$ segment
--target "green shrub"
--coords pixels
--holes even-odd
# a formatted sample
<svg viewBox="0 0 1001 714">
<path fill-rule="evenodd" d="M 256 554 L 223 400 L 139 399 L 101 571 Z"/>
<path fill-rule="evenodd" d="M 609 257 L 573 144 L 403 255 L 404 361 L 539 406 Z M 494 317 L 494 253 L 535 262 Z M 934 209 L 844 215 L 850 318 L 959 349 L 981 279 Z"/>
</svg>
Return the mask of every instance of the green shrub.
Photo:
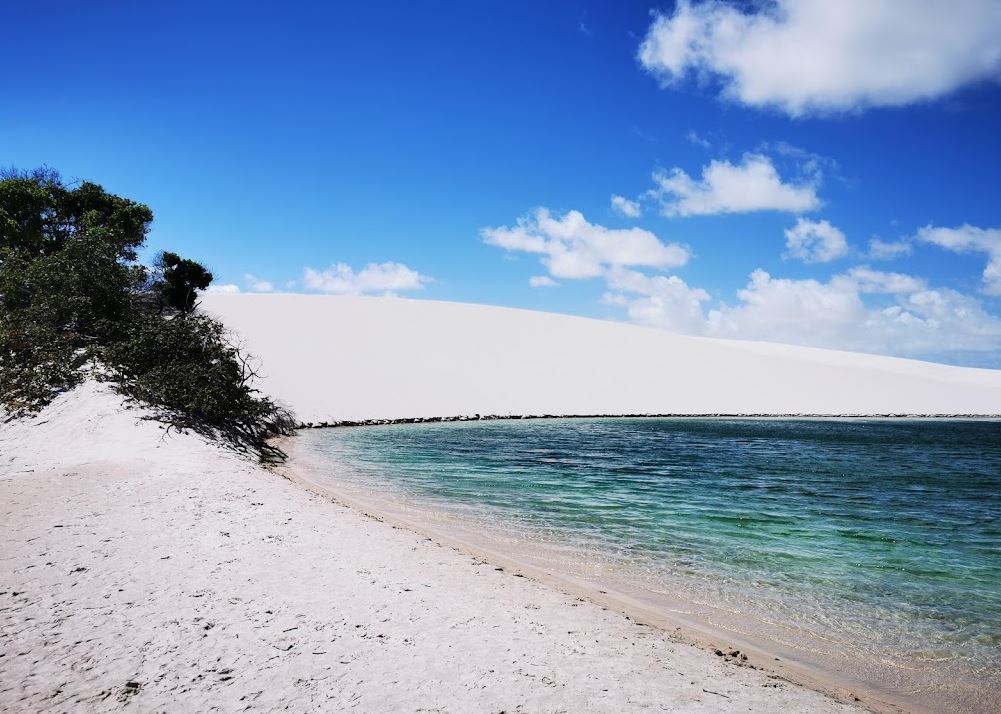
<svg viewBox="0 0 1001 714">
<path fill-rule="evenodd" d="M 229 342 L 221 323 L 197 313 L 197 292 L 209 286 L 213 277 L 202 265 L 169 252 L 163 253 L 152 272 L 137 262 L 137 249 L 144 243 L 153 214 L 147 206 L 108 193 L 92 182 L 68 188 L 55 172 L 43 169 L 30 172 L 0 172 L 0 407 L 12 418 L 40 409 L 56 395 L 81 381 L 86 364 L 100 365 L 96 372 L 115 382 L 122 393 L 152 406 L 157 417 L 171 426 L 225 439 L 231 446 L 269 460 L 285 458 L 283 452 L 267 443 L 268 437 L 293 433 L 292 415 L 255 391 L 253 361 Z"/>
<path fill-rule="evenodd" d="M 85 351 L 76 347 L 75 334 L 52 330 L 44 325 L 28 322 L 13 323 L 0 317 L 0 406 L 10 417 L 21 417 L 40 408 L 61 392 L 74 386 L 80 381 L 82 368 L 87 359 Z"/>
<path fill-rule="evenodd" d="M 163 252 L 155 262 L 158 275 L 153 284 L 161 302 L 161 309 L 175 310 L 183 314 L 191 312 L 195 307 L 198 290 L 205 290 L 213 279 L 213 275 L 197 262 L 182 258 L 173 252 Z"/>
<path fill-rule="evenodd" d="M 221 436 L 236 448 L 255 451 L 264 459 L 283 458 L 283 453 L 266 442 L 270 436 L 292 434 L 295 426 L 292 416 L 268 399 L 260 396 L 251 384 L 257 375 L 250 358 L 244 355 L 226 339 L 223 325 L 202 314 L 186 315 L 178 314 L 172 317 L 148 315 L 134 323 L 127 338 L 110 345 L 103 350 L 104 362 L 111 367 L 110 378 L 117 382 L 124 393 L 140 401 L 159 407 L 158 417 L 176 427 L 195 431 L 210 436 Z"/>
</svg>

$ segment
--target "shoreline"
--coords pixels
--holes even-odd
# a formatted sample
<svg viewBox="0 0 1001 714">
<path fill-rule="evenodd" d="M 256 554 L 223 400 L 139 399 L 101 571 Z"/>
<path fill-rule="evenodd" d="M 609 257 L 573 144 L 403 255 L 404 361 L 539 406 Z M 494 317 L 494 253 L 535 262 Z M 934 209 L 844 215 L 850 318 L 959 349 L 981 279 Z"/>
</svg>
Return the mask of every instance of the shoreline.
<svg viewBox="0 0 1001 714">
<path fill-rule="evenodd" d="M 969 414 L 875 413 L 871 414 L 863 413 L 828 414 L 822 413 L 707 413 L 615 414 L 536 414 L 514 415 L 463 415 L 419 417 L 380 418 L 357 420 L 338 420 L 300 423 L 295 426 L 298 430 L 440 423 L 537 420 L 637 419 L 720 420 L 860 420 L 914 421 L 932 420 L 951 421 L 1001 421 L 1001 414 Z"/>
<path fill-rule="evenodd" d="M 695 713 L 790 711 L 829 714 L 861 710 L 831 697 L 693 647 L 677 636 L 527 577 L 512 564 L 504 570 L 405 528 L 378 520 L 191 433 L 168 431 L 139 407 L 128 408 L 107 385 L 89 382 L 61 395 L 37 417 L 0 425 L 0 662 L 0 711 L 279 710 L 609 712 L 664 710 Z"/>
<path fill-rule="evenodd" d="M 295 437 L 284 437 L 274 442 L 289 452 L 289 462 L 273 469 L 277 474 L 311 492 L 377 521 L 410 531 L 424 539 L 487 562 L 513 577 L 524 578 L 623 615 L 630 621 L 655 628 L 683 642 L 720 657 L 727 663 L 750 668 L 817 692 L 841 703 L 863 708 L 877 714 L 932 714 L 934 710 L 877 689 L 866 684 L 808 664 L 778 657 L 754 643 L 645 603 L 620 590 L 562 573 L 554 572 L 468 538 L 442 531 L 428 524 L 393 512 L 342 487 L 320 482 L 312 475 L 321 467 L 307 459 L 293 447 Z M 736 659 L 742 654 L 747 655 L 747 660 Z"/>
</svg>

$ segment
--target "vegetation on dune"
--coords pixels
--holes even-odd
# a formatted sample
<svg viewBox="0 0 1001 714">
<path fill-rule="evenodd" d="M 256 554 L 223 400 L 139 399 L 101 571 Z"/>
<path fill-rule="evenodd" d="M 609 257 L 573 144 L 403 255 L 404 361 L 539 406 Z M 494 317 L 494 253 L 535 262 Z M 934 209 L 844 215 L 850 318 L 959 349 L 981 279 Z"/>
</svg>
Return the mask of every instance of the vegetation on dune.
<svg viewBox="0 0 1001 714">
<path fill-rule="evenodd" d="M 38 410 L 59 393 L 77 384 L 88 370 L 116 384 L 121 392 L 152 407 L 157 418 L 173 426 L 221 438 L 236 449 L 252 452 L 266 460 L 282 459 L 285 455 L 266 441 L 272 436 L 290 434 L 294 428 L 293 416 L 254 389 L 254 361 L 229 339 L 222 324 L 197 311 L 197 294 L 210 285 L 213 276 L 200 264 L 170 252 L 161 253 L 151 269 L 138 263 L 138 249 L 144 244 L 153 216 L 148 206 L 108 193 L 95 183 L 65 184 L 56 172 L 42 169 L 28 172 L 8 171 L 0 173 L 0 406 L 12 419 Z"/>
</svg>

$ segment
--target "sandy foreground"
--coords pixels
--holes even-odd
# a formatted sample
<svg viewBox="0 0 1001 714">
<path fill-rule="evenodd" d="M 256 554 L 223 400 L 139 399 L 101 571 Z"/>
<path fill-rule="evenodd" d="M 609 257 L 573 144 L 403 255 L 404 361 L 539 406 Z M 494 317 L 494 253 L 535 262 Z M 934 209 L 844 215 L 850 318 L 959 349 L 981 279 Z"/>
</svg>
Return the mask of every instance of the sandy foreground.
<svg viewBox="0 0 1001 714">
<path fill-rule="evenodd" d="M 724 658 L 602 608 L 329 500 L 195 436 L 170 433 L 135 409 L 127 410 L 108 388 L 90 382 L 58 399 L 36 419 L 0 425 L 0 711 L 165 711 L 310 710 L 498 712 L 663 711 L 848 711 L 854 708 L 732 658 Z"/>
</svg>

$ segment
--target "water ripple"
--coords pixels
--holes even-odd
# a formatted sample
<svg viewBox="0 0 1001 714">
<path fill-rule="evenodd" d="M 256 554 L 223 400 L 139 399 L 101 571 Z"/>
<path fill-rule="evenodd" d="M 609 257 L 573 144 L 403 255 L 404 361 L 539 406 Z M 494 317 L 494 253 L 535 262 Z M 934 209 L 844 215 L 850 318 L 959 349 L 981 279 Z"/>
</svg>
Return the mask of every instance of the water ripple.
<svg viewBox="0 0 1001 714">
<path fill-rule="evenodd" d="M 655 594 L 673 593 L 729 632 L 751 631 L 758 640 L 773 641 L 900 692 L 919 691 L 924 702 L 948 703 L 975 710 L 1001 700 L 1001 423 L 982 421 L 598 419 L 416 425 L 313 431 L 303 440 L 363 488 L 391 493 L 417 507 L 438 509 L 472 521 L 510 542 L 545 546 L 549 561 L 588 576 L 601 571 Z"/>
</svg>

